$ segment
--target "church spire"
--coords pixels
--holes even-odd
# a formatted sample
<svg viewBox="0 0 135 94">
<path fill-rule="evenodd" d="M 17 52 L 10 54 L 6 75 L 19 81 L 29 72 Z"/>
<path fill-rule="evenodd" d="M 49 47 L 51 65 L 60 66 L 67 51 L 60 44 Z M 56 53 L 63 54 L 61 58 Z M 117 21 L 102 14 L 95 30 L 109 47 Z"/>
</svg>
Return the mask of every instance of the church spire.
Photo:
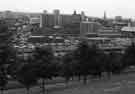
<svg viewBox="0 0 135 94">
<path fill-rule="evenodd" d="M 104 20 L 106 20 L 107 19 L 106 12 L 105 10 L 104 12 Z"/>
</svg>

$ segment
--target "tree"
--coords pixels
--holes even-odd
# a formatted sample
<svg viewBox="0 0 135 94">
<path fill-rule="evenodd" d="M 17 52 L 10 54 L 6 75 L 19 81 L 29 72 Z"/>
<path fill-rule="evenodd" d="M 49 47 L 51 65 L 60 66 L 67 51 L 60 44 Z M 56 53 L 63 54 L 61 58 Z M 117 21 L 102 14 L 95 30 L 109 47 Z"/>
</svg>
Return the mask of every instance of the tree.
<svg viewBox="0 0 135 94">
<path fill-rule="evenodd" d="M 8 62 L 7 70 L 7 74 L 13 79 L 16 79 L 16 75 L 19 70 L 23 67 L 26 62 L 27 62 L 28 64 L 29 60 L 24 60 L 24 58 L 18 56 L 18 52 L 16 48 L 12 47 L 12 49 L 9 54 L 10 54 L 10 56 L 8 60 L 9 64 Z M 30 59 L 32 60 L 31 57 Z M 32 62 L 32 61 L 31 60 L 31 62 Z"/>
<path fill-rule="evenodd" d="M 112 63 L 112 67 L 111 70 L 112 68 L 112 73 L 115 74 L 120 74 L 120 73 L 123 69 L 122 63 L 123 65 L 122 61 L 121 63 L 122 54 L 118 53 L 112 53 L 111 56 L 112 57 L 110 61 Z"/>
<path fill-rule="evenodd" d="M 12 34 L 13 36 L 12 32 L 9 32 L 7 24 L 3 23 L 0 23 L 0 46 L 6 46 L 4 47 L 9 46 L 10 46 L 11 43 L 12 45 Z"/>
<path fill-rule="evenodd" d="M 55 64 L 53 62 L 54 58 L 52 49 L 48 48 L 37 47 L 35 50 L 34 54 L 33 55 L 36 63 L 33 65 L 35 66 L 38 78 L 41 78 L 42 80 L 42 87 L 41 85 L 43 92 L 43 94 L 45 93 L 45 79 L 51 79 L 54 74 L 55 70 L 56 72 L 55 68 Z"/>
<path fill-rule="evenodd" d="M 121 55 L 117 53 L 113 52 L 110 53 L 106 54 L 105 54 L 104 58 L 103 61 L 104 59 L 103 66 L 104 72 L 106 72 L 109 79 L 111 78 L 112 73 L 120 73 L 120 72 L 122 68 L 121 64 L 122 66 L 121 61 Z"/>
<path fill-rule="evenodd" d="M 1 91 L 3 92 L 4 89 L 8 81 L 7 76 L 7 74 L 6 67 L 9 62 L 10 53 L 9 53 L 11 49 L 9 51 L 9 49 L 11 42 L 11 38 L 12 34 L 8 31 L 8 26 L 4 23 L 0 22 L 0 83 Z"/>
<path fill-rule="evenodd" d="M 91 74 L 94 75 L 96 74 L 101 75 L 101 69 L 100 71 L 101 67 L 100 69 L 101 65 L 100 67 L 101 61 L 100 63 L 98 57 L 99 57 L 101 52 L 100 51 L 97 47 L 97 46 L 93 44 L 91 45 L 89 45 L 86 41 L 82 41 L 78 46 L 78 47 L 75 52 L 75 56 L 78 63 L 77 65 L 78 73 L 78 74 L 83 76 L 84 84 L 88 83 L 87 82 L 87 76 Z"/>
<path fill-rule="evenodd" d="M 135 66 L 135 57 L 134 59 L 135 55 L 135 44 L 133 43 L 128 47 L 126 48 L 128 49 L 126 49 L 122 59 L 123 64 L 123 68 L 124 66 L 125 68 L 129 66 Z"/>
<path fill-rule="evenodd" d="M 8 79 L 6 75 L 5 69 L 2 67 L 0 67 L 0 86 L 1 94 L 3 94 L 3 90 L 5 89 L 7 82 L 8 84 Z"/>
<path fill-rule="evenodd" d="M 62 57 L 63 61 L 61 67 L 61 73 L 63 77 L 65 77 L 67 83 L 69 81 L 71 77 L 75 76 L 76 69 L 75 68 L 76 66 L 74 60 L 75 60 L 72 52 L 70 52 L 68 53 Z"/>
<path fill-rule="evenodd" d="M 17 71 L 16 78 L 21 84 L 23 84 L 27 91 L 27 94 L 29 94 L 29 91 L 30 87 L 31 87 L 36 84 L 37 84 L 37 77 L 35 71 L 33 71 L 31 64 L 25 64 L 21 69 Z"/>
<path fill-rule="evenodd" d="M 86 84 L 87 77 L 85 77 L 89 74 L 87 66 L 88 67 L 89 67 L 88 64 L 88 55 L 89 45 L 85 42 L 81 42 L 78 46 L 78 50 L 77 48 L 75 52 L 77 53 L 75 53 L 76 59 L 77 60 L 78 60 L 77 68 L 78 70 L 78 74 L 79 76 L 82 75 L 84 80 L 84 84 Z"/>
</svg>

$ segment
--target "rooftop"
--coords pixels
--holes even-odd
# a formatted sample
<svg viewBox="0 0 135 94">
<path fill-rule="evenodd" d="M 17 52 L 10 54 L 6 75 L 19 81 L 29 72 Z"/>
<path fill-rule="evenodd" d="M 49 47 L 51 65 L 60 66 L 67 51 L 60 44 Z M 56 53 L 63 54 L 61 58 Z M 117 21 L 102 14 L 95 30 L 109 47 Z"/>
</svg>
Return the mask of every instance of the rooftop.
<svg viewBox="0 0 135 94">
<path fill-rule="evenodd" d="M 122 31 L 133 32 L 135 32 L 135 27 L 131 27 L 127 26 L 128 27 L 124 27 L 120 30 Z"/>
</svg>

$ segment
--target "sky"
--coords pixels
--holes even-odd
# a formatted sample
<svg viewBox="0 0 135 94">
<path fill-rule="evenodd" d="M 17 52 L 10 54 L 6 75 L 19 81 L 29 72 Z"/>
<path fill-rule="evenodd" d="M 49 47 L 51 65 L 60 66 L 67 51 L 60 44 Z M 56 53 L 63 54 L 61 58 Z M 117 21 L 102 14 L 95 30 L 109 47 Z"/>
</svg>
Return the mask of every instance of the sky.
<svg viewBox="0 0 135 94">
<path fill-rule="evenodd" d="M 106 12 L 107 17 L 111 18 L 115 16 L 123 16 L 123 18 L 131 18 L 135 19 L 135 1 L 133 0 L 0 0 L 0 11 L 10 10 L 12 11 L 29 12 L 43 12 L 43 10 L 47 10 L 50 13 L 52 13 L 54 9 L 60 9 L 60 13 L 71 14 L 72 14 L 75 9 L 79 14 L 82 11 L 84 11 L 87 16 L 103 17 L 104 13 L 105 10 Z"/>
</svg>

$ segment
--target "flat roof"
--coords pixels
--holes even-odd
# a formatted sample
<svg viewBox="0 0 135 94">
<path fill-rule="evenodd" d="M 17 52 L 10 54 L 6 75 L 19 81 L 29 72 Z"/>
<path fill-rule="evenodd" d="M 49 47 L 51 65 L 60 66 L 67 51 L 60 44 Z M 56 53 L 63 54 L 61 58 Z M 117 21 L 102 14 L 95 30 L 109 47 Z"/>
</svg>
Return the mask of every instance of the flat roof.
<svg viewBox="0 0 135 94">
<path fill-rule="evenodd" d="M 135 27 L 131 27 L 127 26 L 129 27 L 124 27 L 120 30 L 122 31 L 133 32 L 135 32 Z"/>
</svg>

